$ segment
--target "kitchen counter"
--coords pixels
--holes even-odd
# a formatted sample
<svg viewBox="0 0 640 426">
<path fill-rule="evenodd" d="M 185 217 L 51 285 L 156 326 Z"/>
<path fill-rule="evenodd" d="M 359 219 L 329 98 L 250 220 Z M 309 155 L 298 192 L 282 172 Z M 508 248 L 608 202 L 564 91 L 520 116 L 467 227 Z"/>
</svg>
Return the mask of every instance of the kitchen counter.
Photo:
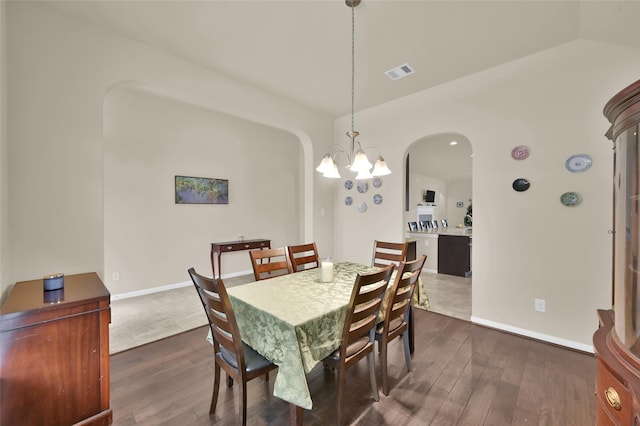
<svg viewBox="0 0 640 426">
<path fill-rule="evenodd" d="M 466 227 L 464 228 L 440 228 L 436 230 L 420 231 L 411 231 L 407 232 L 408 236 L 412 238 L 429 238 L 429 236 L 446 235 L 457 235 L 472 236 L 472 227 Z"/>
<path fill-rule="evenodd" d="M 449 228 L 427 231 L 421 231 L 407 232 L 405 237 L 407 241 L 416 241 L 416 256 L 426 255 L 427 259 L 423 270 L 426 272 L 439 273 L 443 273 L 451 275 L 471 276 L 471 252 L 472 228 Z M 469 248 L 463 250 L 464 246 Z M 456 238 L 451 237 L 460 237 L 460 240 Z"/>
</svg>

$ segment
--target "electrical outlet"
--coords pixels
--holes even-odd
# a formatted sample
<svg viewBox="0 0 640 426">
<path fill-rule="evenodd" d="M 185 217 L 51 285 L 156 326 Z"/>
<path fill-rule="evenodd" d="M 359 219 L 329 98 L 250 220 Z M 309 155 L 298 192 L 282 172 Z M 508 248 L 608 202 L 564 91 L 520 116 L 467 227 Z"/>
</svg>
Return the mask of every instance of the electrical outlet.
<svg viewBox="0 0 640 426">
<path fill-rule="evenodd" d="M 120 273 L 118 272 L 113 272 L 112 275 L 112 281 L 119 281 L 120 279 Z"/>
<path fill-rule="evenodd" d="M 546 312 L 546 301 L 543 299 L 534 299 L 534 305 L 535 311 L 540 312 Z"/>
</svg>

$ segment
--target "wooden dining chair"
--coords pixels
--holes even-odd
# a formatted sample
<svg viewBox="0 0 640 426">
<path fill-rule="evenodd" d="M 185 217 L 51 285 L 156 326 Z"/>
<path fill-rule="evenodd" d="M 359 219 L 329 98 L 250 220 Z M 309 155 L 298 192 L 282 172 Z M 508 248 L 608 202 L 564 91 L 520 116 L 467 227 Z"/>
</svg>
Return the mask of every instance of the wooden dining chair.
<svg viewBox="0 0 640 426">
<path fill-rule="evenodd" d="M 288 251 L 291 265 L 292 265 L 293 272 L 298 272 L 307 269 L 319 268 L 319 260 L 318 251 L 315 242 L 307 244 L 288 246 Z"/>
<path fill-rule="evenodd" d="M 395 265 L 388 265 L 384 269 L 370 273 L 357 275 L 349 303 L 341 340 L 340 347 L 330 355 L 323 360 L 324 364 L 338 371 L 338 424 L 342 423 L 342 408 L 344 396 L 345 371 L 367 356 L 368 360 L 372 394 L 375 401 L 379 401 L 379 397 L 376 379 L 373 350 L 375 338 L 375 330 L 378 312 Z"/>
<path fill-rule="evenodd" d="M 387 242 L 375 240 L 372 261 L 372 265 L 378 267 L 384 267 L 390 264 L 394 264 L 397 268 L 400 263 L 405 260 L 408 247 L 406 242 L 404 243 L 399 243 Z"/>
<path fill-rule="evenodd" d="M 406 262 L 401 262 L 389 294 L 387 303 L 384 314 L 384 321 L 378 325 L 375 334 L 375 339 L 378 343 L 379 352 L 381 356 L 383 392 L 385 395 L 389 395 L 389 390 L 387 366 L 388 343 L 397 337 L 402 336 L 404 348 L 405 361 L 409 372 L 412 372 L 408 330 L 410 303 L 427 256 L 424 255 L 414 261 Z"/>
<path fill-rule="evenodd" d="M 265 380 L 269 380 L 268 372 L 278 367 L 242 342 L 239 330 L 229 298 L 222 280 L 209 278 L 199 274 L 191 267 L 188 272 L 193 282 L 206 313 L 213 338 L 213 345 L 215 357 L 214 384 L 210 409 L 210 413 L 215 415 L 220 384 L 220 368 L 224 369 L 230 379 L 229 386 L 235 381 L 239 383 L 240 393 L 240 421 L 242 425 L 246 425 L 247 415 L 247 382 L 264 374 Z"/>
<path fill-rule="evenodd" d="M 290 260 L 285 247 L 275 248 L 259 250 L 254 250 L 249 252 L 254 273 L 255 280 L 258 281 L 281 275 L 285 275 L 293 272 Z"/>
</svg>

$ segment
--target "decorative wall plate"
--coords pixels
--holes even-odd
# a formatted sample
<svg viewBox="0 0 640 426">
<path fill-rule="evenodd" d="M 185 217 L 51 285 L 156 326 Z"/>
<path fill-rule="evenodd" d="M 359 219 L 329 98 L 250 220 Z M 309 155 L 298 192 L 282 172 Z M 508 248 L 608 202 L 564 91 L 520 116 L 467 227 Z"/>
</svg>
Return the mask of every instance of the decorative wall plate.
<svg viewBox="0 0 640 426">
<path fill-rule="evenodd" d="M 368 183 L 363 181 L 361 181 L 357 183 L 357 189 L 359 193 L 366 193 L 368 189 Z"/>
<path fill-rule="evenodd" d="M 348 206 L 352 205 L 353 201 L 353 198 L 351 196 L 347 196 L 344 201 L 346 203 L 344 204 Z"/>
<path fill-rule="evenodd" d="M 580 172 L 589 169 L 592 163 L 592 160 L 589 155 L 583 154 L 576 154 L 568 158 L 565 163 L 565 167 L 572 172 Z"/>
<path fill-rule="evenodd" d="M 358 211 L 362 213 L 364 213 L 367 209 L 367 204 L 363 202 L 361 202 L 358 206 Z"/>
<path fill-rule="evenodd" d="M 375 177 L 373 180 L 373 186 L 376 188 L 380 188 L 382 185 L 382 179 L 378 177 Z"/>
<path fill-rule="evenodd" d="M 521 146 L 517 146 L 512 149 L 511 154 L 512 158 L 515 160 L 523 160 L 529 157 L 530 151 L 528 147 L 523 145 Z"/>
<path fill-rule="evenodd" d="M 376 194 L 373 196 L 373 200 L 374 204 L 378 205 L 382 203 L 383 199 L 383 198 L 380 194 Z"/>
<path fill-rule="evenodd" d="M 577 206 L 581 203 L 582 199 L 580 195 L 578 193 L 572 192 L 567 192 L 563 194 L 562 194 L 560 198 L 561 203 L 565 206 L 569 207 L 573 207 Z"/>
<path fill-rule="evenodd" d="M 348 181 L 345 181 L 344 185 L 347 190 L 353 189 L 352 188 L 353 186 L 353 182 L 350 180 L 346 180 Z"/>
<path fill-rule="evenodd" d="M 512 186 L 514 190 L 518 192 L 522 192 L 528 190 L 530 186 L 530 182 L 527 179 L 523 178 L 518 178 L 513 181 Z"/>
</svg>

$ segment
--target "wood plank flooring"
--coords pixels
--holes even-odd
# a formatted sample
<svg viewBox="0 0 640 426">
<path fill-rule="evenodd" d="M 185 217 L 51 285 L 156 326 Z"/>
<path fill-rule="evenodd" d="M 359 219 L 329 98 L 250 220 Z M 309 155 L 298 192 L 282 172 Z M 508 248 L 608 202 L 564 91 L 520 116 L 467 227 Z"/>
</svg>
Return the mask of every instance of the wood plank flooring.
<svg viewBox="0 0 640 426">
<path fill-rule="evenodd" d="M 366 360 L 347 372 L 345 423 L 363 425 L 574 425 L 578 426 L 593 425 L 595 421 L 594 383 L 595 379 L 595 357 L 475 325 L 465 321 L 417 309 L 416 314 L 416 347 L 412 362 L 414 373 L 407 373 L 400 340 L 393 341 L 389 348 L 390 395 L 385 397 L 380 390 L 380 402 L 374 402 L 371 396 Z M 208 412 L 213 384 L 212 349 L 206 339 L 207 327 L 200 328 L 111 356 L 111 398 L 115 425 L 234 425 L 238 419 L 238 389 L 222 386 L 216 415 L 209 417 Z M 268 384 L 261 377 L 248 384 L 248 425 L 287 425 L 289 418 L 289 405 L 272 395 L 275 372 Z M 336 424 L 336 376 L 318 366 L 308 376 L 314 407 L 304 412 L 304 424 L 309 425 Z"/>
</svg>

